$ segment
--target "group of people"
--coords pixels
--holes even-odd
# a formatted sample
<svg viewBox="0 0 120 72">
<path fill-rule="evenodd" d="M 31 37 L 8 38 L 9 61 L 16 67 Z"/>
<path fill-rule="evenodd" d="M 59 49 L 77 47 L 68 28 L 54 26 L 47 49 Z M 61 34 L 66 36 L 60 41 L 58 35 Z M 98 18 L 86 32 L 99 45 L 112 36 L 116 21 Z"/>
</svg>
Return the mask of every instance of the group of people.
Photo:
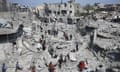
<svg viewBox="0 0 120 72">
<path fill-rule="evenodd" d="M 99 65 L 95 70 L 91 70 L 89 67 L 88 61 L 87 60 L 85 61 L 80 61 L 78 65 L 79 72 L 106 72 L 104 67 L 102 66 L 104 65 Z M 57 66 L 52 64 L 54 63 L 50 62 L 48 66 L 48 68 L 49 72 L 55 72 L 56 68 L 54 67 Z M 61 70 L 62 65 L 65 61 L 62 59 L 62 55 L 60 55 L 60 59 L 58 61 L 58 66 Z"/>
<path fill-rule="evenodd" d="M 83 72 L 85 70 L 88 69 L 88 62 L 87 61 L 81 61 L 79 62 L 78 67 L 80 72 Z M 41 35 L 41 39 L 39 41 L 42 46 L 43 52 L 46 49 L 46 41 L 44 40 L 44 35 Z M 55 67 L 56 65 L 54 65 L 52 62 L 49 63 L 49 65 L 46 65 L 48 67 L 48 70 L 49 72 L 55 72 L 56 69 Z M 60 58 L 58 59 L 58 66 L 61 69 L 63 63 L 63 64 L 67 61 L 64 60 L 62 55 L 60 55 Z M 64 36 L 65 40 L 72 40 L 72 35 L 68 36 L 68 34 L 66 32 L 63 32 L 63 36 Z M 32 62 L 32 65 L 30 67 L 29 70 L 31 70 L 31 72 L 36 72 L 36 66 L 35 66 L 35 62 Z M 18 70 L 23 70 L 23 68 L 22 67 L 20 67 L 19 62 L 16 63 L 16 68 L 15 68 L 15 72 L 17 72 Z M 2 72 L 6 72 L 7 68 L 4 62 L 2 66 Z M 99 66 L 99 68 L 97 68 L 95 72 L 105 72 L 100 70 L 102 68 L 102 65 Z M 76 47 L 75 48 L 76 48 L 76 51 L 78 51 L 79 48 L 79 45 L 77 41 L 75 44 Z M 14 46 L 16 45 L 16 43 L 13 43 Z M 51 50 L 51 53 L 53 53 L 53 50 Z M 41 30 L 42 30 L 42 27 L 41 27 Z M 48 33 L 51 31 L 48 31 Z M 57 32 L 54 33 L 57 34 Z M 51 55 L 52 55 L 52 54 Z M 87 71 L 86 71 L 87 72 Z M 94 72 L 94 71 L 93 72 Z"/>
<path fill-rule="evenodd" d="M 3 63 L 2 68 L 2 72 L 6 72 L 7 68 L 5 64 L 6 63 Z"/>
<path fill-rule="evenodd" d="M 51 61 L 48 66 L 48 68 L 49 72 L 55 72 L 55 65 L 51 64 L 53 63 Z M 29 69 L 27 69 L 32 71 L 30 72 L 36 72 L 36 69 L 35 62 L 31 62 L 33 63 L 31 64 Z M 23 70 L 22 66 L 21 68 L 18 61 L 16 64 L 15 72 L 22 71 Z M 2 72 L 6 72 L 7 71 L 7 67 L 5 63 L 3 63 L 2 68 Z"/>
<path fill-rule="evenodd" d="M 86 61 L 80 61 L 78 67 L 80 72 L 106 72 L 105 67 L 104 69 L 103 65 L 99 65 L 98 68 L 97 66 L 95 70 L 91 70 L 88 65 L 88 62 Z"/>
<path fill-rule="evenodd" d="M 79 72 L 106 72 L 104 68 L 103 69 L 103 65 L 99 65 L 96 69 L 95 71 L 93 70 L 88 71 L 87 69 L 90 68 L 88 66 L 88 62 L 86 61 L 80 61 L 78 65 L 79 71 Z M 55 65 L 51 62 L 47 65 L 46 63 L 47 68 L 48 66 L 48 71 L 51 72 L 55 72 L 56 68 L 55 68 L 57 64 Z M 35 62 L 32 62 L 32 63 L 29 68 L 30 71 L 31 69 L 31 72 L 36 72 L 36 69 Z M 16 62 L 16 66 L 15 71 L 16 72 L 20 71 L 18 70 L 22 71 L 23 69 L 24 68 L 20 67 L 19 62 Z M 62 55 L 61 55 L 59 60 L 57 61 L 59 62 L 58 67 L 61 68 L 62 67 L 62 63 L 64 63 L 64 61 L 62 59 Z M 6 67 L 5 63 L 3 63 L 2 68 L 2 72 L 6 72 L 7 70 L 7 65 Z"/>
<path fill-rule="evenodd" d="M 49 65 L 46 64 L 47 68 L 48 67 L 48 71 L 51 72 L 55 72 L 55 66 L 57 66 L 52 64 L 54 63 L 50 62 Z M 33 62 L 29 69 L 30 70 L 32 71 L 30 72 L 36 72 L 36 69 L 35 62 Z"/>
<path fill-rule="evenodd" d="M 22 70 L 24 68 L 20 67 L 19 62 L 16 62 L 15 72 L 18 72 L 18 70 Z M 5 63 L 3 63 L 2 66 L 2 72 L 6 72 L 7 71 L 7 67 Z"/>
</svg>

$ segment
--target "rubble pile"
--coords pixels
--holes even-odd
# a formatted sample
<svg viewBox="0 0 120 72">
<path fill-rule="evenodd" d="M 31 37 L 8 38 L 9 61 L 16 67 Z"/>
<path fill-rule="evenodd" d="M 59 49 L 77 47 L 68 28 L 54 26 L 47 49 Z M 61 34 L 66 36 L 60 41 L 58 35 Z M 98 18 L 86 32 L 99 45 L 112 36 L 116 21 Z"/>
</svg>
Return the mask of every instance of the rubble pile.
<svg viewBox="0 0 120 72">
<path fill-rule="evenodd" d="M 38 19 L 37 19 L 35 15 L 30 19 L 23 15 L 18 18 L 17 17 L 15 22 L 14 20 L 13 23 L 17 23 L 16 21 L 18 21 L 18 23 L 21 23 L 24 25 L 23 32 L 22 36 L 18 37 L 15 42 L 3 43 L 0 44 L 0 50 L 1 55 L 0 62 L 0 67 L 4 66 L 4 62 L 7 68 L 7 72 L 14 72 L 16 69 L 17 71 L 16 66 L 17 67 L 19 72 L 31 72 L 31 70 L 35 70 L 37 72 L 47 72 L 50 70 L 54 70 L 57 72 L 80 72 L 78 71 L 83 70 L 86 72 L 94 72 L 102 68 L 103 72 L 110 72 L 109 69 L 116 70 L 120 68 L 119 64 L 120 58 L 119 60 L 120 50 L 120 41 L 119 36 L 120 38 L 120 33 L 119 28 L 120 30 L 120 25 L 116 23 L 108 22 L 104 20 L 99 20 L 99 19 L 95 21 L 91 19 L 90 20 L 86 20 L 81 18 L 79 22 L 75 24 L 69 24 L 61 22 L 56 21 L 48 22 L 49 23 L 42 22 Z"/>
</svg>

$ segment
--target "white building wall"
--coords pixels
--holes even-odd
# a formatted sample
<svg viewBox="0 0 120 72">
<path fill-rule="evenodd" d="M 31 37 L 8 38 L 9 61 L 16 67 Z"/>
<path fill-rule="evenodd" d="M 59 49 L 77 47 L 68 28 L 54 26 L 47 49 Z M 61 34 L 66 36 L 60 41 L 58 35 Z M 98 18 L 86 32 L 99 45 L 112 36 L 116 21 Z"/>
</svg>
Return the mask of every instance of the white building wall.
<svg viewBox="0 0 120 72">
<path fill-rule="evenodd" d="M 71 3 L 67 2 L 68 3 L 54 3 L 48 4 L 48 7 L 51 13 L 49 13 L 49 16 L 61 16 L 59 17 L 63 16 L 67 16 L 65 17 L 71 16 L 71 17 L 75 16 L 75 13 L 77 9 L 80 10 L 81 10 L 80 5 L 77 3 L 73 3 L 75 2 Z M 65 15 L 63 15 L 63 12 L 66 11 Z M 77 5 L 80 7 L 76 8 L 76 6 Z M 65 7 L 65 5 L 66 5 L 66 6 Z M 41 9 L 41 11 L 42 11 L 42 10 Z M 70 12 L 71 12 L 71 13 L 70 14 Z M 60 14 L 59 15 L 59 13 L 60 13 Z"/>
<path fill-rule="evenodd" d="M 72 4 L 68 3 L 62 3 L 64 4 L 57 3 L 55 4 L 50 4 L 48 5 L 49 9 L 53 12 L 51 13 L 57 12 L 55 13 L 59 12 L 62 13 L 63 10 L 66 11 L 65 17 L 66 16 L 70 16 L 68 15 L 73 16 L 74 16 L 74 6 Z M 72 13 L 70 15 L 70 10 Z M 62 14 L 58 15 L 61 16 L 62 16 Z M 69 6 L 71 5 L 72 7 Z M 66 6 L 64 5 L 66 4 Z M 60 8 L 59 6 L 60 4 Z"/>
</svg>

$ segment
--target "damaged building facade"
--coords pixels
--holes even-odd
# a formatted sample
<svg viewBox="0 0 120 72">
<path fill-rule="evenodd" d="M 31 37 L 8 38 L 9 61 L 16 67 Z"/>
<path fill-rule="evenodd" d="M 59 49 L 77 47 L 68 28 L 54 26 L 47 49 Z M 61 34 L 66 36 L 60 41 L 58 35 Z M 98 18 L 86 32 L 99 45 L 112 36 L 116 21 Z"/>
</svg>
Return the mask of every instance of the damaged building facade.
<svg viewBox="0 0 120 72">
<path fill-rule="evenodd" d="M 0 0 L 0 11 L 8 11 L 9 4 L 7 0 Z"/>
<path fill-rule="evenodd" d="M 60 3 L 49 3 L 51 4 L 44 3 L 44 4 L 37 7 L 33 10 L 32 9 L 28 9 L 27 6 L 21 5 L 17 3 L 11 3 L 12 5 L 11 11 L 10 13 L 6 12 L 4 13 L 4 17 L 0 15 L 0 58 L 0 63 L 1 71 L 5 65 L 6 69 L 7 67 L 6 72 L 15 72 L 17 68 L 16 64 L 17 65 L 19 65 L 21 69 L 16 71 L 19 72 L 32 72 L 34 67 L 35 72 L 49 72 L 51 63 L 54 67 L 54 72 L 119 72 L 120 70 L 120 24 L 107 21 L 107 20 L 101 18 L 101 19 L 97 18 L 96 20 L 90 15 L 84 17 L 82 16 L 76 16 L 76 12 L 80 12 L 81 13 L 84 11 L 80 5 L 80 4 L 75 2 L 75 0 L 69 0 L 69 1 L 65 3 L 61 1 Z M 74 23 L 75 19 L 78 22 Z M 81 68 L 82 65 L 86 65 L 85 66 Z M 60 17 L 62 20 L 64 21 L 60 21 Z M 43 22 L 42 19 L 46 20 Z M 45 22 L 48 20 L 49 20 L 49 22 Z M 95 15 L 94 13 L 93 16 Z"/>
<path fill-rule="evenodd" d="M 79 5 L 81 4 L 75 2 L 77 1 L 74 0 L 70 0 L 67 2 L 62 2 L 62 1 L 59 3 L 48 3 L 50 4 L 45 3 L 42 5 L 36 7 L 35 12 L 37 14 L 38 18 L 47 17 L 45 20 L 48 20 L 44 22 L 49 22 L 54 21 L 54 18 L 61 22 L 72 24 L 78 22 L 76 21 L 80 20 L 80 17 L 77 16 L 84 11 L 83 7 Z"/>
<path fill-rule="evenodd" d="M 80 4 L 75 2 L 75 0 L 71 0 L 65 3 L 62 2 L 61 3 L 50 3 L 50 4 L 46 4 L 36 7 L 36 12 L 39 12 L 40 13 L 40 16 L 45 15 L 43 13 L 46 13 L 47 12 L 49 14 L 49 16 L 65 16 L 67 17 L 69 16 L 72 17 L 75 16 L 75 14 L 78 10 L 80 12 L 83 11 L 82 8 L 80 5 Z M 45 11 L 47 11 L 45 12 Z"/>
</svg>

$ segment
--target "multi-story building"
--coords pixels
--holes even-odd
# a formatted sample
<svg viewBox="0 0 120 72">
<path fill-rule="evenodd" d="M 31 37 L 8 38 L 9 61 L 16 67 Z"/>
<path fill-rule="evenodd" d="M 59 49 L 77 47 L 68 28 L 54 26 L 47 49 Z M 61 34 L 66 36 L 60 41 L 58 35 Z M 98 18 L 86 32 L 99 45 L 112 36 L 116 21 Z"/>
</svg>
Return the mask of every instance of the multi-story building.
<svg viewBox="0 0 120 72">
<path fill-rule="evenodd" d="M 2 9 L 2 0 L 0 0 L 0 12 Z"/>
<path fill-rule="evenodd" d="M 120 4 L 116 4 L 116 10 L 120 11 Z"/>
<path fill-rule="evenodd" d="M 98 8 L 102 10 L 103 11 L 120 11 L 120 4 L 107 4 L 97 3 Z"/>
<path fill-rule="evenodd" d="M 0 11 L 8 11 L 8 1 L 6 0 L 0 0 Z"/>
<path fill-rule="evenodd" d="M 10 7 L 11 6 L 10 10 L 11 8 L 11 11 L 15 11 L 22 12 L 27 12 L 29 9 L 27 6 L 19 4 L 20 3 L 11 3 Z"/>
<path fill-rule="evenodd" d="M 82 8 L 79 3 L 76 3 L 75 0 L 71 0 L 69 1 L 65 3 L 64 4 L 61 0 L 61 3 L 52 3 L 43 5 L 36 7 L 36 10 L 40 12 L 39 13 L 42 15 L 46 15 L 45 14 L 41 14 L 41 11 L 43 13 L 47 13 L 47 15 L 52 16 L 68 16 L 66 17 L 71 16 L 75 16 L 75 14 L 77 11 L 81 12 L 82 10 Z"/>
</svg>

